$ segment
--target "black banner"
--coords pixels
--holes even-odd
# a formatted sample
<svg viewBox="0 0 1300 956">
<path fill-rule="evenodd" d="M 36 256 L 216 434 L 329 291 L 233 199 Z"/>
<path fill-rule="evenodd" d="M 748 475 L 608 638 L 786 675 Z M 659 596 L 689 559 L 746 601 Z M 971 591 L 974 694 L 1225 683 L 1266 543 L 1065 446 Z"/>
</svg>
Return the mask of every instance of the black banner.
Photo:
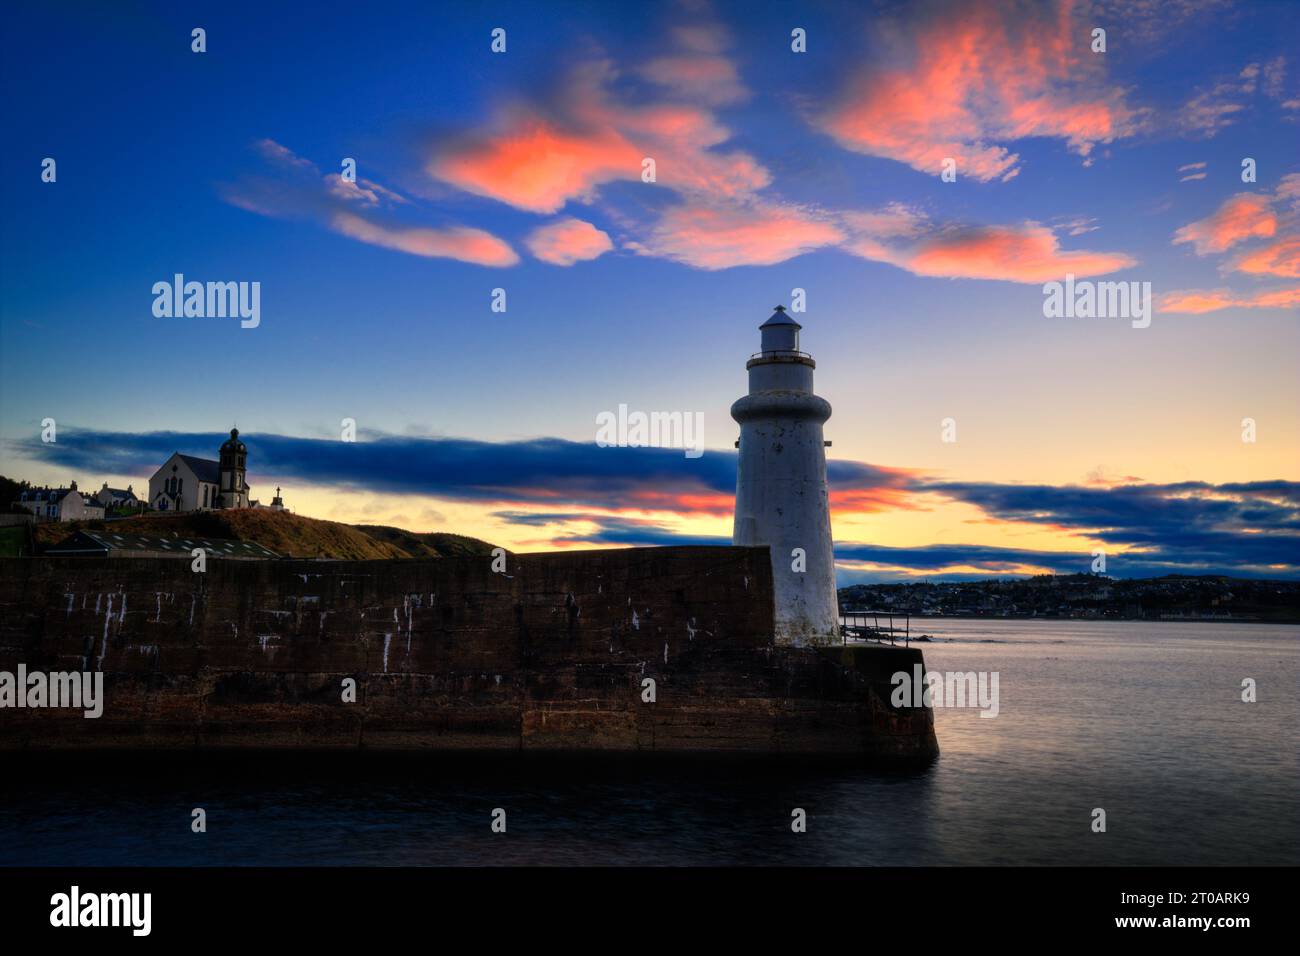
<svg viewBox="0 0 1300 956">
<path fill-rule="evenodd" d="M 1289 921 L 1283 914 L 1295 870 L 1257 868 L 1151 869 L 1015 868 L 763 869 L 610 869 L 197 868 L 193 869 L 0 869 L 0 916 L 7 941 L 35 937 L 54 941 L 75 931 L 80 942 L 145 939 L 206 944 L 367 942 L 486 934 L 485 939 L 578 944 L 575 933 L 593 943 L 610 933 L 649 938 L 686 925 L 713 927 L 737 939 L 769 944 L 774 935 L 808 934 L 808 942 L 844 933 L 873 945 L 883 941 L 977 942 L 994 933 L 999 941 L 1131 937 L 1144 942 L 1206 939 L 1225 946 L 1278 934 Z"/>
</svg>

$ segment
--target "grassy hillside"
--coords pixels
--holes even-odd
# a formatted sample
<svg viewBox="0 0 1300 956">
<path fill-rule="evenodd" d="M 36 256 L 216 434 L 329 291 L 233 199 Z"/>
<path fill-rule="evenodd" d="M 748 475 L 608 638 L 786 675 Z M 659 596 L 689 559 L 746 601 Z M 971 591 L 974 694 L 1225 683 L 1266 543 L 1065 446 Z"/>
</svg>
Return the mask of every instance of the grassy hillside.
<svg viewBox="0 0 1300 956">
<path fill-rule="evenodd" d="M 478 539 L 455 534 L 434 532 L 418 533 L 388 526 L 366 525 L 354 526 L 377 541 L 389 543 L 411 557 L 440 557 L 478 556 L 490 555 L 493 545 Z"/>
<path fill-rule="evenodd" d="M 411 532 L 379 526 L 356 526 L 269 510 L 252 509 L 169 514 L 150 514 L 123 520 L 39 524 L 35 528 L 37 545 L 42 548 L 60 541 L 76 530 L 111 530 L 117 533 L 214 537 L 254 542 L 285 556 L 312 558 L 367 559 L 446 556 L 490 553 L 492 545 L 477 539 L 449 534 Z"/>
</svg>

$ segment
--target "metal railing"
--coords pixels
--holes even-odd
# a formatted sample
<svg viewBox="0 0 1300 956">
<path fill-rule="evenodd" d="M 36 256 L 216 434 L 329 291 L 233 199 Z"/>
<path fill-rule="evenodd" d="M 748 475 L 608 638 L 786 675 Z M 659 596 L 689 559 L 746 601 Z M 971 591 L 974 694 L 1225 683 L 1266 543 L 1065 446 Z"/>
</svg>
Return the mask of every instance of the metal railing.
<svg viewBox="0 0 1300 956">
<path fill-rule="evenodd" d="M 850 639 L 872 641 L 894 645 L 900 637 L 906 646 L 910 646 L 910 612 L 904 611 L 848 610 L 840 613 L 840 624 L 842 641 L 847 644 Z M 896 617 L 902 620 L 902 627 L 898 627 L 895 622 Z"/>
<path fill-rule="evenodd" d="M 757 359 L 768 358 L 796 360 L 812 359 L 812 355 L 806 352 L 795 350 L 768 350 L 754 353 L 751 355 L 749 361 L 751 362 Z"/>
</svg>

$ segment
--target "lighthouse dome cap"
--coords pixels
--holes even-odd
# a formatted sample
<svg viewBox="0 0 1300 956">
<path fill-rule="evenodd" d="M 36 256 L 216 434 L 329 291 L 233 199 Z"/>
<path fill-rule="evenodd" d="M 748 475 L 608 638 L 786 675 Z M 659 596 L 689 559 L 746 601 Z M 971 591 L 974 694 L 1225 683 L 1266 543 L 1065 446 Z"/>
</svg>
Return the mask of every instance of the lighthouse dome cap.
<svg viewBox="0 0 1300 956">
<path fill-rule="evenodd" d="M 772 315 L 758 328 L 764 329 L 781 326 L 789 326 L 798 329 L 802 329 L 801 325 L 787 314 L 783 305 L 777 305 Z"/>
</svg>

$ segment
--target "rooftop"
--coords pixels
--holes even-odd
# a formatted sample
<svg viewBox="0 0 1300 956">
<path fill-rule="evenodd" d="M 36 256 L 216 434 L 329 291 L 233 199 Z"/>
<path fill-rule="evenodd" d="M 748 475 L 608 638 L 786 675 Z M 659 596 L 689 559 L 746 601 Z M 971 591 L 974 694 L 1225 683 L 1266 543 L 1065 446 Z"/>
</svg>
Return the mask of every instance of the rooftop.
<svg viewBox="0 0 1300 956">
<path fill-rule="evenodd" d="M 110 531 L 83 531 L 77 532 L 55 545 L 48 548 L 45 553 L 50 556 L 91 555 L 107 555 L 113 552 L 144 552 L 156 554 L 173 554 L 179 557 L 189 557 L 195 548 L 201 548 L 211 557 L 250 558 L 266 559 L 280 557 L 277 553 L 261 545 L 250 542 L 197 536 L 185 537 L 144 536 L 133 533 L 120 534 Z"/>
<path fill-rule="evenodd" d="M 798 329 L 803 327 L 787 314 L 783 305 L 777 305 L 773 313 L 759 328 L 763 329 L 776 326 L 792 326 Z"/>
</svg>

